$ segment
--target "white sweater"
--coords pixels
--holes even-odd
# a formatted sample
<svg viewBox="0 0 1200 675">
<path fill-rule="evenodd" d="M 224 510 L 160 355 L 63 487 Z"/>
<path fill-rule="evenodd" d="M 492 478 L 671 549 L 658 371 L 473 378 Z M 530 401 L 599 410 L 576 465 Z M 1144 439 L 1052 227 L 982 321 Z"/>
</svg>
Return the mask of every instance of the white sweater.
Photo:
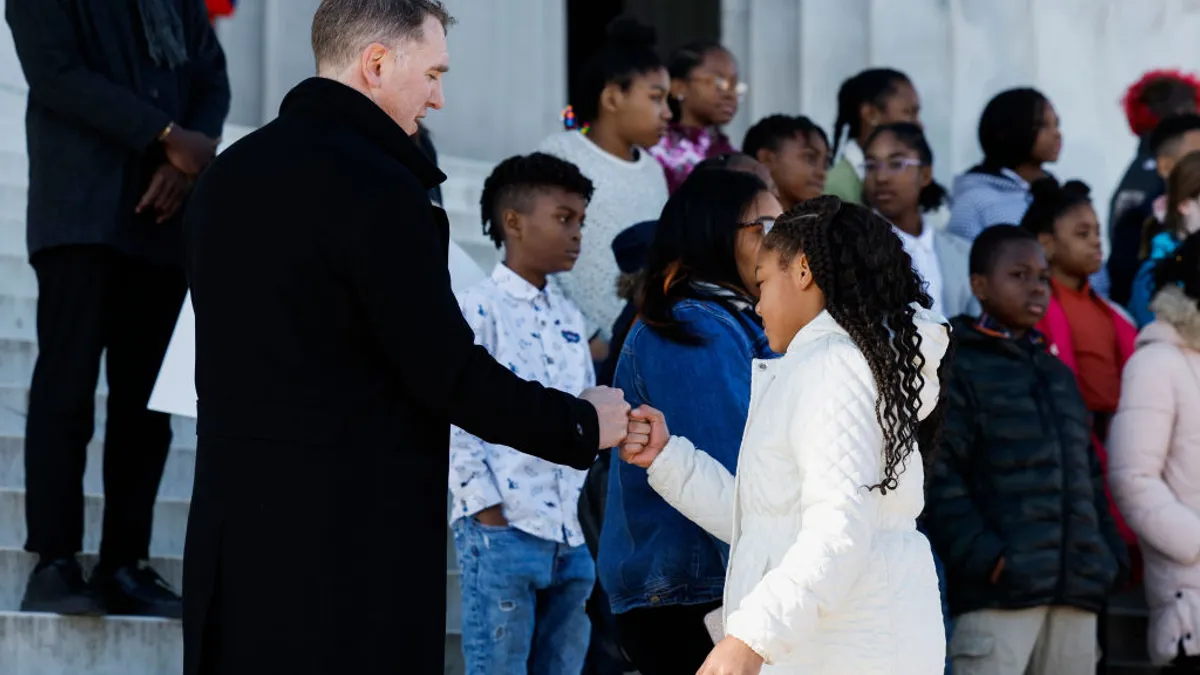
<svg viewBox="0 0 1200 675">
<path fill-rule="evenodd" d="M 766 660 L 765 675 L 939 675 L 944 669 L 945 643 L 938 586 L 930 544 L 915 526 L 923 505 L 923 465 L 915 449 L 899 477 L 897 490 L 867 490 L 883 477 L 883 435 L 875 413 L 877 391 L 867 361 L 842 327 L 825 311 L 798 333 L 784 356 L 774 361 L 754 361 L 750 406 L 735 478 L 722 465 L 681 437 L 673 438 L 649 469 L 649 484 L 684 515 L 731 545 L 724 600 L 726 633 L 744 642 Z M 940 317 L 921 310 L 918 321 L 926 363 L 921 410 L 922 418 L 934 410 L 939 390 L 936 369 L 950 339 Z"/>
<path fill-rule="evenodd" d="M 573 270 L 560 276 L 561 287 L 582 311 L 588 322 L 590 333 L 598 330 L 606 340 L 611 339 L 611 330 L 625 303 L 616 295 L 616 282 L 620 272 L 611 248 L 614 238 L 625 229 L 640 222 L 658 219 L 668 197 L 667 183 L 661 167 L 646 150 L 638 149 L 638 159 L 631 162 L 617 157 L 599 148 L 584 135 L 573 130 L 553 133 L 538 146 L 538 150 L 574 163 L 595 184 L 595 192 L 587 208 L 582 235 L 581 253 Z"/>
</svg>

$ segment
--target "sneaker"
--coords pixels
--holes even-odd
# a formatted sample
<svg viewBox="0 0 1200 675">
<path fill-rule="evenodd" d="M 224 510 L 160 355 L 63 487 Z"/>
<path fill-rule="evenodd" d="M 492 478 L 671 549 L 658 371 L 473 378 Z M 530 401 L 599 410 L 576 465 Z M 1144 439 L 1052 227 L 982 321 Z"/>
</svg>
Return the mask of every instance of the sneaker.
<svg viewBox="0 0 1200 675">
<path fill-rule="evenodd" d="M 105 606 L 100 596 L 85 583 L 82 570 L 76 559 L 72 557 L 44 561 L 37 566 L 31 575 L 20 608 L 23 612 L 43 612 L 70 615 L 99 616 L 105 614 Z"/>
<path fill-rule="evenodd" d="M 183 612 L 182 599 L 160 575 L 150 567 L 133 564 L 108 570 L 98 565 L 92 576 L 91 586 L 103 599 L 110 614 L 146 616 L 180 619 Z"/>
</svg>

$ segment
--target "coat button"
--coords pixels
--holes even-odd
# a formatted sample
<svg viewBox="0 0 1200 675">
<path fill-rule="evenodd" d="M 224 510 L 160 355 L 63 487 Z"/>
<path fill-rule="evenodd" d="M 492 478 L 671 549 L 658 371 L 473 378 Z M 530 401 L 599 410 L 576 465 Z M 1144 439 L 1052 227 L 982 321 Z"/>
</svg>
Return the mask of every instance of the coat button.
<svg viewBox="0 0 1200 675">
<path fill-rule="evenodd" d="M 584 435 L 584 431 L 582 425 L 577 423 L 576 428 L 577 433 L 580 437 Z"/>
</svg>

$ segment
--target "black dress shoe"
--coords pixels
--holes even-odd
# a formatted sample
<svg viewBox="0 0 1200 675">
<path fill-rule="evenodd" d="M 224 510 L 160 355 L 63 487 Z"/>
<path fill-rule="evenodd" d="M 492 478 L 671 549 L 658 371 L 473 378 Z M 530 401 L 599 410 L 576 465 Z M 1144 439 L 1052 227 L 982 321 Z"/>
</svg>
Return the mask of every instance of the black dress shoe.
<svg viewBox="0 0 1200 675">
<path fill-rule="evenodd" d="M 159 574 L 151 568 L 132 564 L 111 569 L 99 565 L 93 573 L 91 581 L 92 588 L 102 597 L 110 614 L 125 615 L 152 616 L 176 619 L 182 618 L 182 599 Z"/>
<path fill-rule="evenodd" d="M 51 560 L 40 563 L 31 575 L 20 607 L 21 611 L 54 613 L 65 615 L 78 615 L 99 616 L 105 614 L 105 608 L 102 598 L 84 582 L 81 565 L 72 557 Z"/>
</svg>

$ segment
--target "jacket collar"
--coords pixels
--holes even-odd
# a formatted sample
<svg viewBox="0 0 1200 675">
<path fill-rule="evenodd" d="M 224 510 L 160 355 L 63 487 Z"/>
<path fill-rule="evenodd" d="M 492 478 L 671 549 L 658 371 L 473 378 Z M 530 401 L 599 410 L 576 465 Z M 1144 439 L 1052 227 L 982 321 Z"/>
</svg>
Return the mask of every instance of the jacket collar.
<svg viewBox="0 0 1200 675">
<path fill-rule="evenodd" d="M 309 109 L 318 111 L 323 114 L 342 118 L 380 148 L 400 161 L 413 173 L 426 189 L 434 188 L 447 178 L 428 158 L 413 139 L 382 110 L 367 97 L 350 87 L 334 80 L 320 77 L 311 77 L 296 85 L 285 97 L 280 108 L 280 115 L 296 110 Z"/>
<path fill-rule="evenodd" d="M 787 354 L 798 351 L 808 344 L 823 336 L 831 334 L 838 334 L 849 335 L 827 310 L 822 310 L 818 315 L 798 332 L 786 349 Z"/>
<path fill-rule="evenodd" d="M 1153 299 L 1150 308 L 1155 314 L 1155 321 L 1147 326 L 1138 337 L 1137 342 L 1139 346 L 1154 342 L 1166 342 L 1200 351 L 1200 307 L 1177 286 L 1165 286 Z"/>
</svg>

